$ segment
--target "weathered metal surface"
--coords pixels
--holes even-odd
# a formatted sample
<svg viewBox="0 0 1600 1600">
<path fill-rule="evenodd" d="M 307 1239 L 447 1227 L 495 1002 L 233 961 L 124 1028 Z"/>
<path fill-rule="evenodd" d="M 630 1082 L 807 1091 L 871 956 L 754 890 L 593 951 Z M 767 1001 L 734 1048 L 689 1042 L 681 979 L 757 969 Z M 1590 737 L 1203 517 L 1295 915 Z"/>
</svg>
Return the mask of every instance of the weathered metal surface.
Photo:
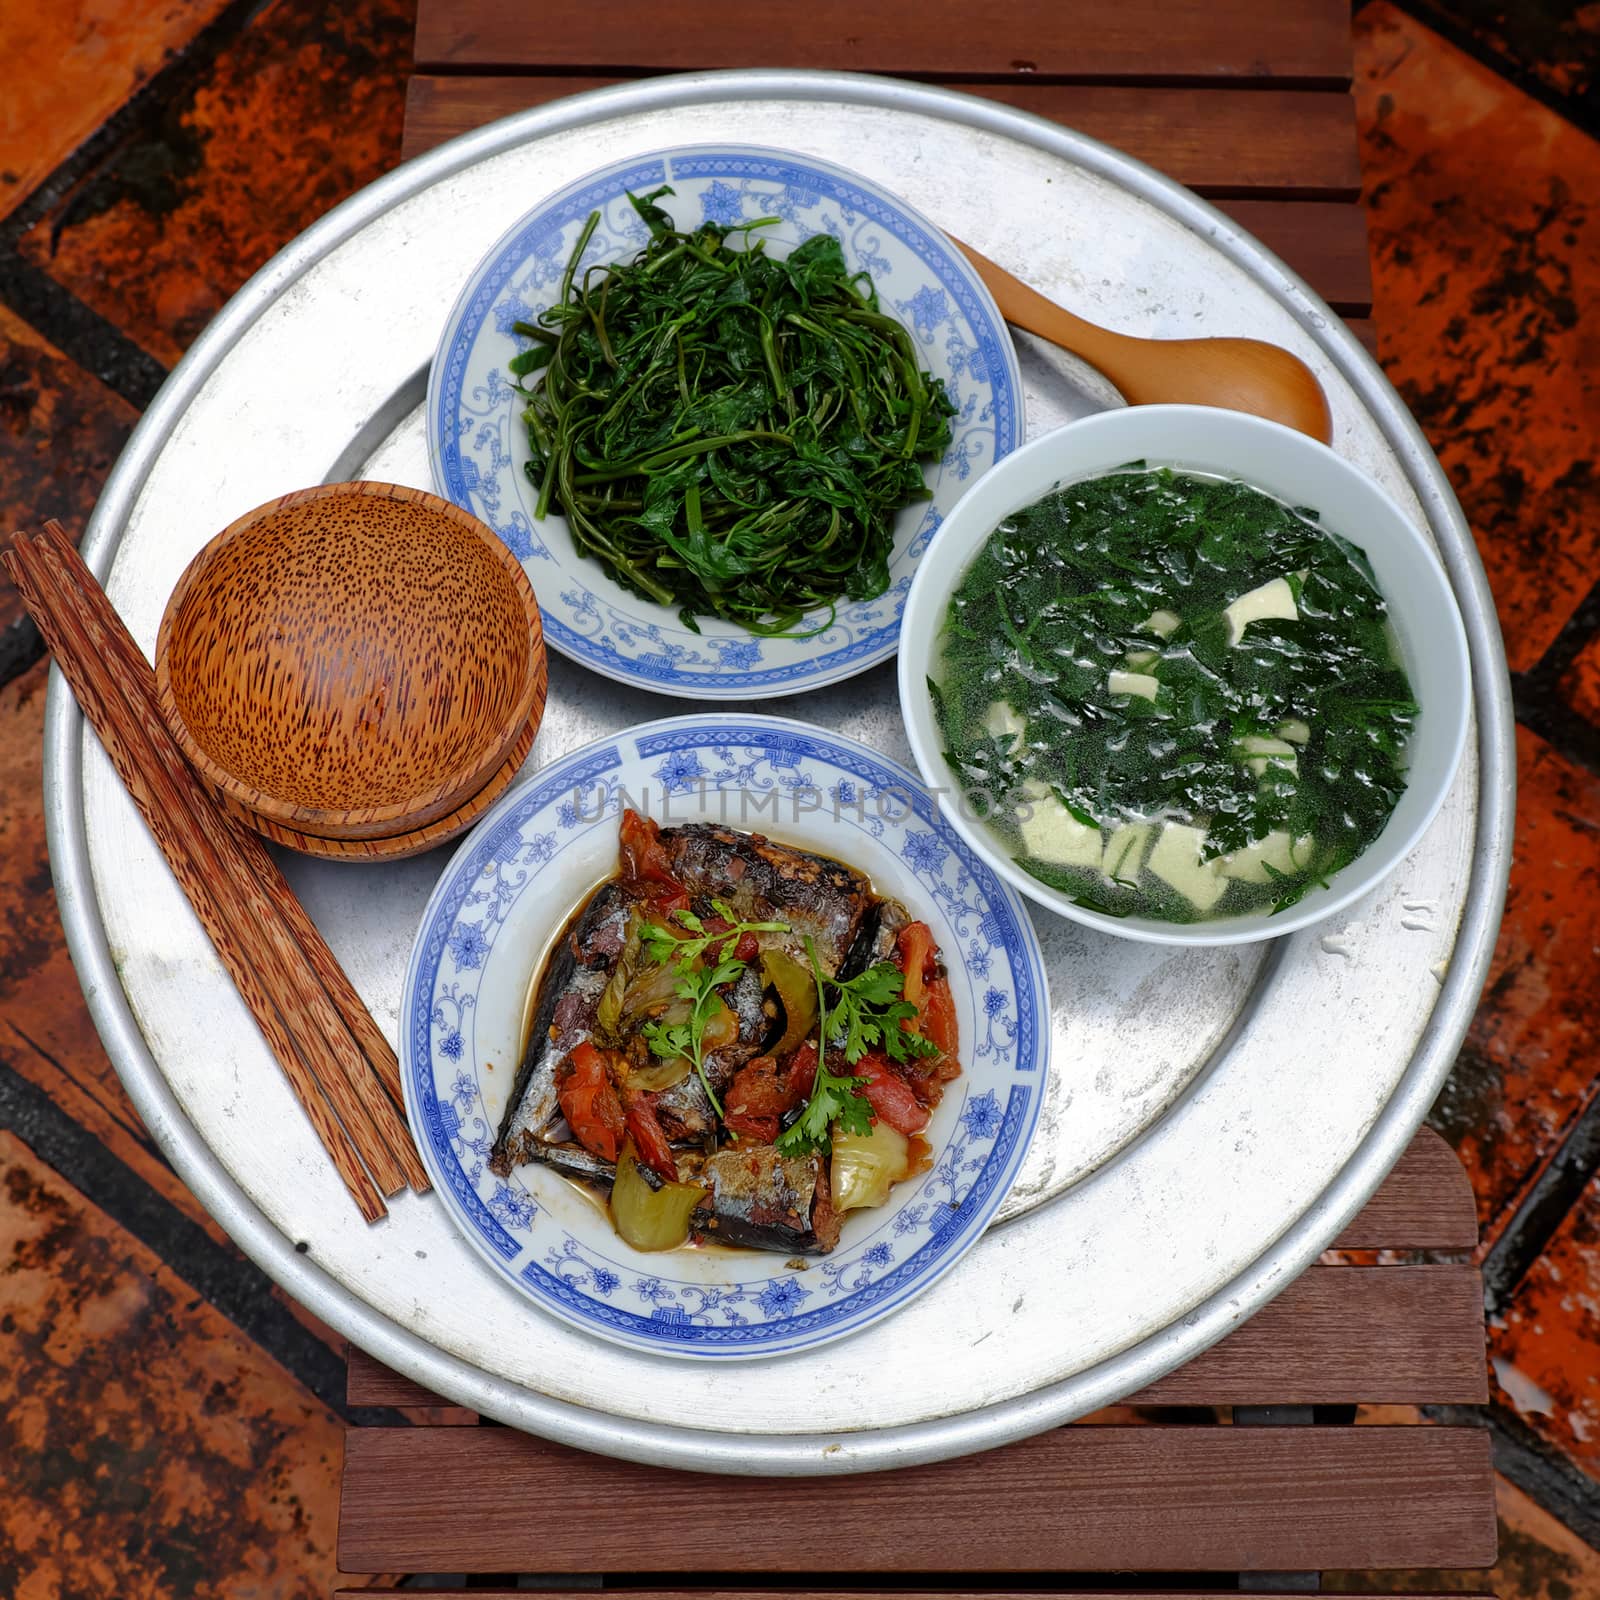
<svg viewBox="0 0 1600 1600">
<path fill-rule="evenodd" d="M 1027 1168 L 998 1225 L 947 1280 L 882 1326 L 818 1354 L 709 1372 L 600 1346 L 542 1316 L 480 1267 L 435 1201 L 403 1198 L 379 1228 L 363 1227 L 116 779 L 57 682 L 46 740 L 52 851 L 69 939 L 99 1027 L 141 1113 L 189 1183 L 242 1245 L 312 1310 L 394 1367 L 482 1412 L 589 1449 L 704 1470 L 815 1473 L 880 1468 L 986 1448 L 1060 1422 L 1137 1388 L 1214 1341 L 1306 1266 L 1376 1185 L 1427 1111 L 1471 1014 L 1498 922 L 1510 844 L 1511 726 L 1500 643 L 1471 541 L 1437 463 L 1376 367 L 1300 281 L 1199 200 L 1111 150 L 999 106 L 909 84 L 820 74 L 742 73 L 655 80 L 568 101 L 492 126 L 414 162 L 330 214 L 255 278 L 197 344 L 149 412 L 104 495 L 85 547 L 137 637 L 149 649 L 166 596 L 195 549 L 240 512 L 286 489 L 360 474 L 428 485 L 419 408 L 433 342 L 459 282 L 513 216 L 596 163 L 681 142 L 735 138 L 807 151 L 867 171 L 976 246 L 1088 315 L 1140 334 L 1246 333 L 1284 343 L 1314 365 L 1331 397 L 1335 447 L 1375 476 L 1432 531 L 1456 588 L 1474 653 L 1478 733 L 1442 814 L 1403 869 L 1346 915 L 1270 947 L 1184 952 L 1122 942 L 1038 913 L 1052 987 L 1055 1036 L 1050 1102 Z M 411 935 L 443 858 L 435 856 L 381 867 L 286 861 L 292 880 L 377 1016 L 392 1032 Z M 550 707 L 529 770 L 603 732 L 680 709 L 551 657 Z M 840 729 L 906 760 L 891 669 L 770 708 Z M 1068 358 L 1022 342 L 1030 433 L 1116 400 Z"/>
</svg>

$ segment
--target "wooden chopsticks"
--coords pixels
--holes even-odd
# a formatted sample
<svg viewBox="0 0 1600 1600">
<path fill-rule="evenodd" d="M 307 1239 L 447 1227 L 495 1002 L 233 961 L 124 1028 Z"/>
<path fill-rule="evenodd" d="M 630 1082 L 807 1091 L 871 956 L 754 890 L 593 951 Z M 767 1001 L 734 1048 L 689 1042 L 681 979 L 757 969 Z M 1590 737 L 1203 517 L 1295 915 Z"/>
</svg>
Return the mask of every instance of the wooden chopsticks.
<svg viewBox="0 0 1600 1600">
<path fill-rule="evenodd" d="M 398 1105 L 402 1098 L 398 1060 L 259 838 L 215 801 L 183 756 L 159 711 L 154 674 L 104 592 L 58 524 L 49 521 L 40 535 L 17 535 L 0 560 L 195 910 L 362 1214 L 370 1222 L 386 1215 L 383 1196 L 430 1187 Z"/>
</svg>

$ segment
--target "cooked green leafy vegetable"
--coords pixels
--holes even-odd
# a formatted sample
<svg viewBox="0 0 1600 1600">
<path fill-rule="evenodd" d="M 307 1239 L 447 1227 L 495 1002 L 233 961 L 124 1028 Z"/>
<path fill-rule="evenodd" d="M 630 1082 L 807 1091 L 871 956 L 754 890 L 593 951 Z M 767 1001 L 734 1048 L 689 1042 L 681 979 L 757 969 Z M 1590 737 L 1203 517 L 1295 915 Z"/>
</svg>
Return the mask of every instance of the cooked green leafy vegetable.
<svg viewBox="0 0 1600 1600">
<path fill-rule="evenodd" d="M 719 987 L 735 982 L 743 973 L 745 963 L 726 957 L 713 966 L 695 970 L 677 969 L 681 974 L 675 986 L 677 996 L 691 1004 L 688 1021 L 672 1024 L 656 1021 L 645 1024 L 642 1033 L 653 1054 L 665 1060 L 687 1057 L 698 1076 L 709 1102 L 719 1117 L 724 1115 L 723 1108 L 707 1076 L 704 1065 L 704 1037 L 707 1024 L 723 1004 L 717 992 Z"/>
<path fill-rule="evenodd" d="M 1368 562 L 1358 547 L 1249 484 L 1133 465 L 1063 489 L 1001 523 L 964 576 L 949 605 L 934 700 L 951 766 L 1024 869 L 1098 912 L 1189 921 L 1290 905 L 1357 857 L 1381 833 L 1405 786 L 1405 748 L 1417 711 Z"/>
<path fill-rule="evenodd" d="M 871 599 L 887 590 L 895 514 L 928 493 L 920 464 L 948 446 L 953 408 L 941 380 L 922 370 L 909 332 L 880 306 L 869 275 L 849 272 L 838 239 L 819 233 L 780 261 L 767 254 L 758 233 L 775 217 L 726 228 L 709 222 L 685 234 L 656 203 L 670 187 L 630 200 L 650 230 L 649 244 L 631 261 L 577 270 L 599 215 L 591 216 L 567 263 L 557 299 L 537 320 L 514 329 L 535 342 L 510 363 L 518 379 L 541 373 L 524 412 L 533 457 L 526 470 L 539 491 L 537 515 L 556 510 L 567 518 L 575 542 L 624 586 L 658 603 L 678 606 L 685 626 L 706 613 L 732 620 L 761 635 L 791 632 L 807 614 L 845 599 Z"/>
</svg>

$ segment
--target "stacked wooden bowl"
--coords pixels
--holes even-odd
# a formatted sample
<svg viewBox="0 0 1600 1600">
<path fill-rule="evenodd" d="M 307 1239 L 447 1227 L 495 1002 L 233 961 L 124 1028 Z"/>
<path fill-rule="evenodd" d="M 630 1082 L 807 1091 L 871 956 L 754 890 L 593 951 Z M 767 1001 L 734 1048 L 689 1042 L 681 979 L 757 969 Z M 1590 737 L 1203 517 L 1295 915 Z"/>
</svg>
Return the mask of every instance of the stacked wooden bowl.
<svg viewBox="0 0 1600 1600">
<path fill-rule="evenodd" d="M 159 630 L 155 665 L 161 710 L 194 766 L 232 813 L 277 843 L 318 856 L 352 860 L 402 857 L 442 844 L 467 829 L 509 785 L 531 749 L 546 703 L 546 662 L 537 601 L 519 561 L 491 529 L 451 503 L 417 489 L 363 481 L 297 491 L 249 512 L 212 540 L 187 568 L 168 602 Z"/>
</svg>

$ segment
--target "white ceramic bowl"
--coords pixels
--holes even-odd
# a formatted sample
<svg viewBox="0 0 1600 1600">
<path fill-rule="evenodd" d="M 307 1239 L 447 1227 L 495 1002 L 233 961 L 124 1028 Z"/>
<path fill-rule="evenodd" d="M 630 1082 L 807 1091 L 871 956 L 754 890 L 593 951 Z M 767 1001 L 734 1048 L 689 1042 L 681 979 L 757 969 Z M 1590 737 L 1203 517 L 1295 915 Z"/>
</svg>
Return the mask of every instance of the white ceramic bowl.
<svg viewBox="0 0 1600 1600">
<path fill-rule="evenodd" d="M 1470 669 L 1464 629 L 1444 570 L 1428 542 L 1389 495 L 1332 450 L 1296 431 L 1249 415 L 1206 407 L 1163 405 L 1098 413 L 1034 440 L 997 464 L 963 496 L 941 526 L 917 574 L 907 599 L 899 652 L 899 693 L 914 758 L 951 824 L 992 868 L 1031 899 L 1076 921 L 1125 937 L 1168 944 L 1211 945 L 1256 941 L 1294 931 L 1326 917 L 1367 893 L 1406 857 L 1431 822 L 1449 789 L 1464 746 L 1470 709 Z M 1381 834 L 1354 862 L 1280 915 L 1262 912 L 1183 925 L 1139 917 L 1114 918 L 1083 908 L 1018 867 L 997 837 L 959 802 L 959 782 L 947 763 L 926 680 L 941 658 L 940 635 L 951 595 L 996 524 L 1069 482 L 1099 475 L 1136 460 L 1243 479 L 1294 505 L 1317 509 L 1324 525 L 1365 550 L 1386 600 L 1420 712 L 1409 746 L 1409 784 Z"/>
</svg>

